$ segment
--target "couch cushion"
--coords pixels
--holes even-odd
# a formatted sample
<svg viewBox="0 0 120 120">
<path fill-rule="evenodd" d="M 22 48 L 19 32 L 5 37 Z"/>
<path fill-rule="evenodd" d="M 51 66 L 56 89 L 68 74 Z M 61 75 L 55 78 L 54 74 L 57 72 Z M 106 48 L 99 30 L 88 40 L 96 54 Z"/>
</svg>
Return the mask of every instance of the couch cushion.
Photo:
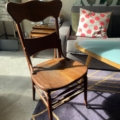
<svg viewBox="0 0 120 120">
<path fill-rule="evenodd" d="M 102 37 L 107 38 L 107 30 L 110 20 L 110 19 L 112 12 L 110 12 L 100 13 L 91 11 L 81 8 L 80 9 L 80 15 L 78 29 L 76 35 L 76 36 L 87 37 L 97 37 L 101 38 Z"/>
<path fill-rule="evenodd" d="M 75 47 L 75 43 L 80 41 L 83 40 L 93 40 L 93 39 L 97 40 L 95 39 L 100 40 L 103 38 L 91 38 L 79 37 L 71 36 L 70 36 L 68 41 L 67 39 L 67 51 L 66 49 L 67 53 L 76 54 L 81 54 L 85 55 L 86 54 L 81 52 Z M 113 40 L 114 41 L 119 40 L 120 42 L 120 38 L 109 38 L 105 39 L 102 40 Z"/>
<path fill-rule="evenodd" d="M 81 14 L 73 12 L 72 11 L 71 16 L 72 22 L 71 20 L 72 24 L 72 31 L 73 29 L 72 34 L 74 30 L 75 34 L 77 31 L 79 20 L 79 15 Z"/>
</svg>

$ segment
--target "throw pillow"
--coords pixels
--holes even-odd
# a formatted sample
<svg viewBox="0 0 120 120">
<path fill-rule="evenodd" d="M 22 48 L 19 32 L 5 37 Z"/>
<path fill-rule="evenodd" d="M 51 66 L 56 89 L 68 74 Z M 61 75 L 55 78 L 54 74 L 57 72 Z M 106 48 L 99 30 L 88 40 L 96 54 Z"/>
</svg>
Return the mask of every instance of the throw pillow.
<svg viewBox="0 0 120 120">
<path fill-rule="evenodd" d="M 107 38 L 107 30 L 110 20 L 110 19 L 112 12 L 100 13 L 96 13 L 91 11 L 85 10 L 87 9 L 80 8 L 80 14 L 79 23 L 77 31 L 76 36 L 87 37 L 91 37 L 95 38 L 96 37 L 100 37 Z"/>
</svg>

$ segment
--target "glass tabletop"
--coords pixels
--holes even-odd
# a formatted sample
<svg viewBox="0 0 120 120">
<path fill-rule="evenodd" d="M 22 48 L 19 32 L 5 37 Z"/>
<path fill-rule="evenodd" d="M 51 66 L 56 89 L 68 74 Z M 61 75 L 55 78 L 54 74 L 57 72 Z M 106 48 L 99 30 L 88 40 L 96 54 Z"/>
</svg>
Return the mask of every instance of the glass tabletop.
<svg viewBox="0 0 120 120">
<path fill-rule="evenodd" d="M 78 42 L 78 46 L 79 46 L 97 55 L 101 57 L 109 60 L 118 64 L 120 64 L 120 39 L 112 38 L 110 39 L 100 39 L 96 40 L 98 39 L 94 40 L 81 40 Z"/>
</svg>

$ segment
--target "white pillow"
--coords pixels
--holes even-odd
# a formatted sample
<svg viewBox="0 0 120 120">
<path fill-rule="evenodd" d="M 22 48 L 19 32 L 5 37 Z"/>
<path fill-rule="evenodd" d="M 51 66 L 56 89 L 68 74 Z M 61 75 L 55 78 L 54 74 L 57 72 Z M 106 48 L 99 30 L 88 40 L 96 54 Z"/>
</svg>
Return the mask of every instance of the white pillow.
<svg viewBox="0 0 120 120">
<path fill-rule="evenodd" d="M 96 37 L 100 37 L 107 38 L 107 31 L 110 20 L 110 19 L 112 12 L 100 13 L 96 13 L 91 11 L 85 10 L 87 9 L 80 8 L 80 14 L 79 23 L 77 31 L 76 36 L 87 37 L 91 37 L 95 38 Z"/>
</svg>

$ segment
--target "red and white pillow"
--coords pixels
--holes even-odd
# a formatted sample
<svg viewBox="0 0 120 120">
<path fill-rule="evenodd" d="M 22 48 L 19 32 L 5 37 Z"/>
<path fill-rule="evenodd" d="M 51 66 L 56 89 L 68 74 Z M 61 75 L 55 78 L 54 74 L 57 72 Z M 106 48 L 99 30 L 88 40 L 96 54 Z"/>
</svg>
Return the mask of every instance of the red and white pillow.
<svg viewBox="0 0 120 120">
<path fill-rule="evenodd" d="M 100 13 L 96 13 L 91 11 L 85 10 L 87 9 L 80 8 L 80 15 L 78 29 L 76 35 L 76 36 L 87 37 L 91 37 L 95 38 L 96 37 L 100 37 L 107 38 L 107 30 L 110 20 L 110 19 L 112 12 Z"/>
</svg>

